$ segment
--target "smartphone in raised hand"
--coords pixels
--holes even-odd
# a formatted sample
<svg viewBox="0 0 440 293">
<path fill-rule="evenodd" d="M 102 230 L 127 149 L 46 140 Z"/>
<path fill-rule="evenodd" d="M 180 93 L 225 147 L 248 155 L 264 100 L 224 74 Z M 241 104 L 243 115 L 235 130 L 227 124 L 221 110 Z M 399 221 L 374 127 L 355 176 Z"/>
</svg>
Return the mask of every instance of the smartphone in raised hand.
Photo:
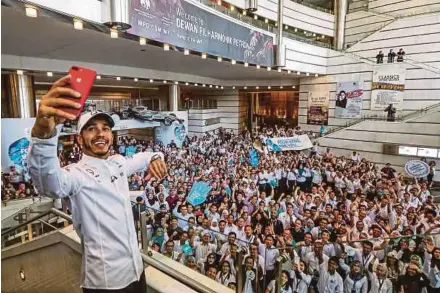
<svg viewBox="0 0 440 293">
<path fill-rule="evenodd" d="M 83 110 L 86 101 L 89 95 L 95 79 L 96 77 L 96 71 L 87 68 L 76 66 L 72 66 L 69 71 L 69 75 L 71 76 L 70 83 L 70 87 L 81 94 L 80 100 L 73 98 L 66 98 L 82 105 L 82 107 L 78 109 L 67 107 L 60 107 L 59 109 L 72 114 L 78 117 Z"/>
</svg>

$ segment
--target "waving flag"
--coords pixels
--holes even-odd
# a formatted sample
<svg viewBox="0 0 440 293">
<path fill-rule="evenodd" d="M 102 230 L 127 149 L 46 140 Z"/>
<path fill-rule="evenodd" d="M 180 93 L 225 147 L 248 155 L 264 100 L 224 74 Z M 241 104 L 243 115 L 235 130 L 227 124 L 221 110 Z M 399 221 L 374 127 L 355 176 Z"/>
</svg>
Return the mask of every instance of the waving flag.
<svg viewBox="0 0 440 293">
<path fill-rule="evenodd" d="M 212 188 L 208 183 L 204 182 L 197 182 L 195 183 L 194 183 L 189 194 L 187 198 L 187 203 L 188 201 L 192 206 L 199 205 L 204 202 L 205 202 L 206 199 L 208 194 Z"/>
<path fill-rule="evenodd" d="M 259 163 L 259 161 L 258 152 L 254 149 L 253 149 L 249 151 L 249 162 L 252 167 L 257 167 Z"/>
</svg>

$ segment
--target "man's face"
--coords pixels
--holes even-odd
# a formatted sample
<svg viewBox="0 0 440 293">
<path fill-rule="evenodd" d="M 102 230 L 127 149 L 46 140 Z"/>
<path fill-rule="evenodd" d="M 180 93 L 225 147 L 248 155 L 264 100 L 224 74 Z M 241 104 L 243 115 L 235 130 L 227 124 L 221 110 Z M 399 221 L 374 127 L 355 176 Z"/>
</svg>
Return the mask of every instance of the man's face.
<svg viewBox="0 0 440 293">
<path fill-rule="evenodd" d="M 212 279 L 215 280 L 217 271 L 218 270 L 214 267 L 210 267 L 208 270 L 206 275 L 208 275 L 206 276 Z"/>
<path fill-rule="evenodd" d="M 78 141 L 81 146 L 85 154 L 93 157 L 102 158 L 106 159 L 109 155 L 110 146 L 113 144 L 113 135 L 109 124 L 106 119 L 95 118 L 90 121 L 83 129 L 78 137 Z"/>
<path fill-rule="evenodd" d="M 171 253 L 172 252 L 174 247 L 173 243 L 167 243 L 166 245 L 166 249 L 167 253 Z"/>
<path fill-rule="evenodd" d="M 231 225 L 233 224 L 234 218 L 232 215 L 229 215 L 228 218 L 228 224 Z"/>
<path fill-rule="evenodd" d="M 266 237 L 265 242 L 265 243 L 267 247 L 271 247 L 273 244 L 273 239 L 270 237 Z"/>
<path fill-rule="evenodd" d="M 372 247 L 368 245 L 364 244 L 363 247 L 363 251 L 364 255 L 367 255 L 371 253 L 372 249 Z"/>
<path fill-rule="evenodd" d="M 182 215 L 186 215 L 187 213 L 187 208 L 188 207 L 184 206 L 181 208 L 181 211 Z"/>
<path fill-rule="evenodd" d="M 226 223 L 225 225 L 225 222 L 221 222 L 220 221 L 219 226 L 220 231 L 224 231 Z"/>
<path fill-rule="evenodd" d="M 234 244 L 235 242 L 236 236 L 234 235 L 229 235 L 228 237 L 228 241 L 230 245 Z"/>
<path fill-rule="evenodd" d="M 248 225 L 245 229 L 245 233 L 247 236 L 251 236 L 252 234 L 252 228 L 249 226 Z"/>
</svg>

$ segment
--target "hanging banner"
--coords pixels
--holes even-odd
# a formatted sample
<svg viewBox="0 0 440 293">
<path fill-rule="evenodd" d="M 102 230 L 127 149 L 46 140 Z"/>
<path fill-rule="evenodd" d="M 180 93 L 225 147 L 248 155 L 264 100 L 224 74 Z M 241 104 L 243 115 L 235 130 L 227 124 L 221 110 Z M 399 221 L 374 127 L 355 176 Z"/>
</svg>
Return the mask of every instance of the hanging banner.
<svg viewBox="0 0 440 293">
<path fill-rule="evenodd" d="M 309 92 L 308 103 L 307 124 L 316 125 L 328 125 L 328 119 L 329 97 L 329 92 Z"/>
<path fill-rule="evenodd" d="M 407 69 L 401 67 L 401 65 L 397 65 L 393 66 L 388 66 L 380 67 L 373 71 L 372 91 L 371 96 L 371 110 L 383 110 L 391 104 L 398 110 L 402 109 L 403 104 L 403 100 L 405 85 L 405 70 Z"/>
<path fill-rule="evenodd" d="M 188 126 L 188 115 L 187 111 L 179 111 L 175 112 L 160 112 L 165 115 L 172 113 L 177 116 L 177 118 L 183 120 L 183 123 L 174 122 L 168 126 L 161 122 L 159 127 L 155 127 L 155 140 L 162 142 L 166 146 L 172 142 L 176 144 L 177 148 L 181 148 L 185 139 L 186 139 Z"/>
<path fill-rule="evenodd" d="M 334 114 L 336 118 L 359 118 L 361 117 L 363 98 L 363 82 L 349 81 L 351 82 L 338 82 L 337 85 L 336 95 L 335 110 L 335 114 Z"/>
<path fill-rule="evenodd" d="M 302 150 L 312 148 L 312 144 L 308 136 L 308 135 L 303 134 L 305 135 L 302 135 L 291 137 L 265 138 L 265 142 L 270 150 L 275 151 Z"/>
<path fill-rule="evenodd" d="M 254 30 L 249 26 L 239 24 L 232 18 L 215 11 L 201 4 L 183 0 L 132 0 L 130 20 L 132 28 L 128 30 L 129 33 L 183 48 L 239 61 L 268 66 L 274 66 L 274 35 L 266 32 Z"/>
</svg>

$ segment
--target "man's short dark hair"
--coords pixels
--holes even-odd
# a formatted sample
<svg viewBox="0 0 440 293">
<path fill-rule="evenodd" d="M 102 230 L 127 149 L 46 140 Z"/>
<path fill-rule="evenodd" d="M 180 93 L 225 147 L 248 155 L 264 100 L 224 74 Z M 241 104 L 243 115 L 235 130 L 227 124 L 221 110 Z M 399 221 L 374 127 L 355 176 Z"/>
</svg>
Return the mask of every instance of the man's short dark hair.
<svg viewBox="0 0 440 293">
<path fill-rule="evenodd" d="M 143 198 L 141 196 L 137 196 L 139 197 L 136 197 L 136 202 L 138 203 L 142 202 Z"/>
</svg>

